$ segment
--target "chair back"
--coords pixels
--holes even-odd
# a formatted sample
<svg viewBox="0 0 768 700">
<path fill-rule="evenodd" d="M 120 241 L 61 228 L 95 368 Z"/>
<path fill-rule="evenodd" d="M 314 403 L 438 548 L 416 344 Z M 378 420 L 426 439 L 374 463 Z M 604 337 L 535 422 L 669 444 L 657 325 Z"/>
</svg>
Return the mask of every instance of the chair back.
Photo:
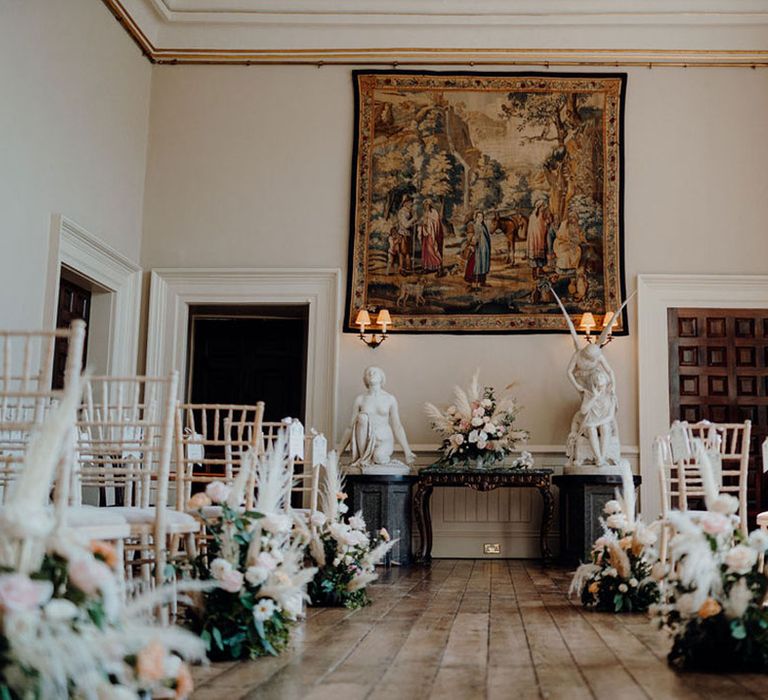
<svg viewBox="0 0 768 700">
<path fill-rule="evenodd" d="M 286 505 L 290 505 L 293 497 L 300 502 L 300 507 L 314 513 L 318 508 L 320 471 L 327 463 L 327 441 L 324 435 L 311 430 L 304 438 L 304 454 L 302 459 L 293 459 L 293 481 L 290 488 L 290 492 L 286 495 Z"/>
<path fill-rule="evenodd" d="M 703 421 L 695 424 L 679 423 L 680 428 L 685 431 L 690 445 L 694 439 L 700 440 L 711 457 L 720 492 L 735 494 L 739 501 L 739 513 L 742 531 L 747 532 L 747 491 L 751 421 L 737 424 L 711 423 Z M 675 454 L 674 440 L 670 434 L 657 438 L 654 444 L 661 489 L 664 516 L 672 509 L 688 511 L 692 499 L 703 499 L 705 494 L 698 464 L 692 451 L 687 454 Z"/>
<path fill-rule="evenodd" d="M 178 373 L 174 372 L 166 377 L 150 377 L 144 376 L 122 377 L 95 376 L 86 379 L 83 402 L 78 416 L 73 489 L 73 500 L 77 504 L 81 503 L 83 490 L 89 487 L 98 489 L 102 505 L 119 505 L 138 508 L 157 507 L 158 512 L 167 506 L 169 474 Z"/>
<path fill-rule="evenodd" d="M 242 455 L 246 450 L 259 450 L 259 436 L 261 436 L 264 402 L 253 405 L 210 404 L 179 404 L 175 414 L 175 465 L 176 509 L 184 511 L 196 485 L 204 486 L 218 479 L 230 485 L 240 469 Z M 254 486 L 251 482 L 246 491 L 246 506 L 249 510 L 253 505 Z"/>
<path fill-rule="evenodd" d="M 64 369 L 64 383 L 67 387 L 75 374 L 81 371 L 85 340 L 85 323 L 81 320 L 74 320 L 70 327 L 48 331 L 0 331 L 0 503 L 5 502 L 12 483 L 25 457 L 31 433 L 39 428 L 52 408 L 62 396 L 63 388 L 52 388 L 53 366 L 57 343 L 67 343 L 67 351 Z M 66 504 L 69 479 L 69 460 L 65 457 L 61 461 L 55 484 L 57 505 Z"/>
</svg>

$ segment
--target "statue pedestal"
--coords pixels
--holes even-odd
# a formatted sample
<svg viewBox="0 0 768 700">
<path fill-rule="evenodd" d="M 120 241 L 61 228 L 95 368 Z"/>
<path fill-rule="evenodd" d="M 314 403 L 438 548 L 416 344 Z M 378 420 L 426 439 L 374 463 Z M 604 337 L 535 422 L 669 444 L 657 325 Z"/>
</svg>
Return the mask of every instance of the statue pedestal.
<svg viewBox="0 0 768 700">
<path fill-rule="evenodd" d="M 385 560 L 386 564 L 395 563 L 406 566 L 412 563 L 411 545 L 412 519 L 412 488 L 417 479 L 416 475 L 380 475 L 350 474 L 345 477 L 346 490 L 349 496 L 350 514 L 361 510 L 369 532 L 374 533 L 384 526 L 392 537 L 400 539 L 390 551 Z"/>
<path fill-rule="evenodd" d="M 590 561 L 591 546 L 603 533 L 599 517 L 604 517 L 603 509 L 607 501 L 615 498 L 616 489 L 621 489 L 622 483 L 621 474 L 599 473 L 569 473 L 553 477 L 553 482 L 559 487 L 560 509 L 560 520 L 561 560 L 569 566 Z M 633 476 L 635 488 L 640 485 L 642 479 L 638 474 Z"/>
</svg>

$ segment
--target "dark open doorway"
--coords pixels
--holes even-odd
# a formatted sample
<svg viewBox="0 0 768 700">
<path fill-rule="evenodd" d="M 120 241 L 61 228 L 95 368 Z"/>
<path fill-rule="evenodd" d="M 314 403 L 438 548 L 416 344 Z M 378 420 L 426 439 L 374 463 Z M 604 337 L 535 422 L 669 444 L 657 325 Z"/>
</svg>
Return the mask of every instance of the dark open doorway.
<svg viewBox="0 0 768 700">
<path fill-rule="evenodd" d="M 242 306 L 190 306 L 187 400 L 193 403 L 253 404 L 258 401 L 265 401 L 265 420 L 276 421 L 289 416 L 305 421 L 306 369 L 307 363 L 308 305 L 278 306 L 274 305 Z"/>
</svg>

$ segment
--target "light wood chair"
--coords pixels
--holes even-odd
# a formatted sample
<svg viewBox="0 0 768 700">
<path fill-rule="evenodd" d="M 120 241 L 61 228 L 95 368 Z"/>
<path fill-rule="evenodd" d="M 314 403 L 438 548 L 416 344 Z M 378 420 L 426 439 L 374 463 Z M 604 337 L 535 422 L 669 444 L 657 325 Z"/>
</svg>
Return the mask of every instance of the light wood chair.
<svg viewBox="0 0 768 700">
<path fill-rule="evenodd" d="M 82 504 L 82 493 L 89 488 L 98 494 L 101 507 L 91 508 L 96 518 L 105 513 L 122 516 L 130 526 L 131 543 L 126 547 L 126 569 L 131 579 L 136 568 L 140 571 L 139 583 L 148 587 L 162 583 L 166 578 L 169 543 L 173 537 L 187 537 L 194 551 L 194 535 L 200 528 L 194 517 L 168 507 L 168 490 L 178 372 L 166 377 L 92 377 L 87 379 L 78 424 L 73 495 L 76 506 Z"/>
<path fill-rule="evenodd" d="M 739 516 L 742 530 L 745 534 L 748 529 L 747 494 L 751 421 L 738 424 L 713 423 L 703 421 L 695 424 L 679 424 L 687 433 L 689 441 L 701 440 L 708 453 L 719 458 L 719 487 L 720 493 L 729 493 L 737 496 L 739 503 Z M 668 434 L 657 438 L 654 444 L 662 498 L 662 514 L 665 518 L 670 510 L 691 511 L 691 501 L 703 501 L 705 496 L 699 467 L 694 455 L 673 455 L 672 438 Z"/>
<path fill-rule="evenodd" d="M 304 437 L 304 455 L 302 459 L 293 459 L 293 482 L 286 496 L 286 506 L 297 512 L 303 513 L 308 518 L 318 510 L 320 470 L 327 462 L 327 442 L 324 435 L 312 430 Z M 296 496 L 300 503 L 299 507 L 292 507 L 292 496 Z"/>
<path fill-rule="evenodd" d="M 180 404 L 175 412 L 175 463 L 176 509 L 180 511 L 189 510 L 187 505 L 194 492 L 204 489 L 209 483 L 218 480 L 230 485 L 239 471 L 242 455 L 246 450 L 259 450 L 259 436 L 261 436 L 264 402 L 253 405 L 208 404 Z M 253 506 L 254 486 L 252 481 L 247 487 L 245 507 L 250 510 Z M 213 505 L 203 509 L 205 518 L 218 517 L 221 507 Z"/>
<path fill-rule="evenodd" d="M 69 328 L 46 331 L 0 331 L 0 504 L 6 501 L 13 481 L 25 457 L 30 435 L 42 425 L 50 410 L 62 396 L 63 389 L 52 389 L 54 355 L 57 343 L 66 342 L 68 347 L 64 370 L 64 383 L 66 387 L 81 370 L 85 337 L 85 322 L 76 319 Z M 70 461 L 66 458 L 61 460 L 55 484 L 54 493 L 57 515 L 62 516 L 68 501 L 69 475 Z"/>
</svg>

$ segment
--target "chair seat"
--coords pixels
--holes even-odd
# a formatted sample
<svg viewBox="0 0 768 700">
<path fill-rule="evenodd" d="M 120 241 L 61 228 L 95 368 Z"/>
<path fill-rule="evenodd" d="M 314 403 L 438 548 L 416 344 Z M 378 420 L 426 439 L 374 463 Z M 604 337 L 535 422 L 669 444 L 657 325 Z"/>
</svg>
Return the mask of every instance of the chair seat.
<svg viewBox="0 0 768 700">
<path fill-rule="evenodd" d="M 67 507 L 65 514 L 67 524 L 73 527 L 103 525 L 114 525 L 127 524 L 128 520 L 121 514 L 115 511 L 118 509 L 103 507 L 99 507 L 87 505 Z"/>
<path fill-rule="evenodd" d="M 132 532 L 143 534 L 149 532 L 155 521 L 156 515 L 156 510 L 153 506 L 144 508 L 124 506 L 115 506 L 107 509 L 122 515 L 131 526 Z M 199 531 L 199 524 L 194 517 L 186 513 L 172 509 L 166 509 L 166 522 L 168 533 L 173 534 L 193 533 Z"/>
</svg>

